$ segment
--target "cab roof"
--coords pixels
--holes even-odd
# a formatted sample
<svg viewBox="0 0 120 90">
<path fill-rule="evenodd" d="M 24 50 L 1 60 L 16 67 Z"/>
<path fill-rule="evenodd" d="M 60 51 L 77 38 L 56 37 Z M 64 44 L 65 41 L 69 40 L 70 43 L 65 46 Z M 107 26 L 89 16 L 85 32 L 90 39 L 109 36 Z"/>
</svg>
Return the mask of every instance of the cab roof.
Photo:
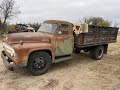
<svg viewBox="0 0 120 90">
<path fill-rule="evenodd" d="M 61 23 L 73 25 L 71 22 L 60 20 L 47 20 L 43 22 L 46 23 Z"/>
</svg>

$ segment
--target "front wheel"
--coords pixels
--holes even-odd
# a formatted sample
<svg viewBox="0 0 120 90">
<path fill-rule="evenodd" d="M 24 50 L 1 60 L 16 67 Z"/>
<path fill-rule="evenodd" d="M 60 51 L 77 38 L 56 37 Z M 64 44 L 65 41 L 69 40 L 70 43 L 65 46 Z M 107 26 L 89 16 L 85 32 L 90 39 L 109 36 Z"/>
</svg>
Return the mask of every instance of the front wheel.
<svg viewBox="0 0 120 90">
<path fill-rule="evenodd" d="M 50 67 L 52 63 L 52 61 L 50 56 L 47 52 L 43 51 L 37 51 L 39 52 L 35 52 L 31 54 L 28 61 L 27 68 L 30 73 L 34 75 L 41 75 L 47 72 Z"/>
</svg>

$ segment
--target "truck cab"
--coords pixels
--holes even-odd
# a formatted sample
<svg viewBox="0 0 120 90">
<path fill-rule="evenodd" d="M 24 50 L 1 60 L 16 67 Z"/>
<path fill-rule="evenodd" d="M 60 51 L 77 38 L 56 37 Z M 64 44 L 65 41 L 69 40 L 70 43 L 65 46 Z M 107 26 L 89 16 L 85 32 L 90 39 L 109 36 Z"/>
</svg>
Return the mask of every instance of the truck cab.
<svg viewBox="0 0 120 90">
<path fill-rule="evenodd" d="M 71 55 L 73 51 L 73 43 L 74 43 L 73 39 L 73 35 L 72 24 L 68 22 L 63 21 L 59 21 L 49 20 L 51 21 L 47 20 L 49 21 L 45 21 L 38 30 L 38 32 L 52 33 L 53 35 L 53 37 L 51 39 L 51 45 L 54 51 L 54 56 L 56 57 L 68 55 Z"/>
</svg>

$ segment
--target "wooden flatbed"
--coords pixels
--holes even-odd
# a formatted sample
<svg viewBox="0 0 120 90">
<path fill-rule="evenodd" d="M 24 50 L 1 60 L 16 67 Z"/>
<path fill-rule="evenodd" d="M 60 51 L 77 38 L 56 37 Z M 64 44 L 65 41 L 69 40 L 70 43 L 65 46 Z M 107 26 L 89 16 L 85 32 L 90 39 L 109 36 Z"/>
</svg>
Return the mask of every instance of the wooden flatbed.
<svg viewBox="0 0 120 90">
<path fill-rule="evenodd" d="M 74 38 L 75 42 L 74 40 L 75 47 L 80 48 L 85 47 L 98 45 L 111 43 L 116 42 L 117 36 L 117 35 L 119 28 L 111 27 L 103 27 L 90 25 L 88 27 L 88 32 L 86 33 L 82 33 L 77 36 L 74 36 L 75 40 Z"/>
</svg>

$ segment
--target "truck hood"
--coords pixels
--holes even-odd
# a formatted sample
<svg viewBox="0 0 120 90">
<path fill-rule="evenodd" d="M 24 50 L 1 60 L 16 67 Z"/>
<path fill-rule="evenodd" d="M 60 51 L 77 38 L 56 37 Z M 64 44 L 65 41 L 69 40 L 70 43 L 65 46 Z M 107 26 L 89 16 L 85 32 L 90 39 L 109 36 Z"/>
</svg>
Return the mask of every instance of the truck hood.
<svg viewBox="0 0 120 90">
<path fill-rule="evenodd" d="M 9 34 L 8 36 L 4 41 L 7 43 L 12 44 L 16 43 L 20 43 L 21 40 L 24 44 L 24 42 L 30 43 L 35 42 L 50 42 L 50 40 L 51 34 L 40 32 L 25 32 L 23 33 L 17 33 Z"/>
</svg>

